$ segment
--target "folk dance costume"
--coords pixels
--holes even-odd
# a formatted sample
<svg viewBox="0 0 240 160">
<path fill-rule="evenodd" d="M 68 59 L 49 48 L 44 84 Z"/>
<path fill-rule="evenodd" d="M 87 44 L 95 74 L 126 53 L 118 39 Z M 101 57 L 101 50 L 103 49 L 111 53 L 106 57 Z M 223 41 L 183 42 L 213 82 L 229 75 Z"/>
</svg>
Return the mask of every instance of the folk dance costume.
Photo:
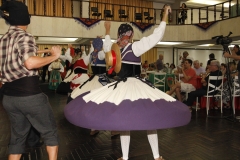
<svg viewBox="0 0 240 160">
<path fill-rule="evenodd" d="M 49 89 L 54 90 L 56 90 L 58 86 L 62 81 L 62 79 L 60 73 L 60 72 L 64 72 L 64 68 L 59 60 L 57 60 L 53 62 L 49 65 L 48 70 L 51 72 L 49 82 Z"/>
<path fill-rule="evenodd" d="M 105 77 L 106 69 L 105 54 L 103 50 L 102 51 L 103 42 L 101 38 L 95 38 L 92 43 L 90 50 L 90 55 L 91 67 L 93 74 L 94 75 L 87 80 L 85 84 L 73 90 L 70 96 L 71 99 L 75 99 L 77 97 L 82 94 L 101 87 L 105 85 L 110 82 L 106 76 Z"/>
<path fill-rule="evenodd" d="M 107 76 L 106 75 L 106 69 L 105 54 L 102 49 L 103 45 L 103 42 L 101 38 L 95 38 L 92 43 L 91 45 L 90 52 L 92 54 L 88 54 L 90 55 L 91 67 L 93 74 L 84 84 L 79 87 L 78 87 L 72 91 L 71 95 L 69 96 L 68 101 L 69 102 L 73 99 L 84 93 L 90 92 L 91 90 L 100 88 L 110 82 Z M 96 135 L 100 131 L 93 129 L 91 129 L 90 135 Z M 112 136 L 116 135 L 119 133 L 115 132 L 111 132 Z"/>
<path fill-rule="evenodd" d="M 86 73 L 88 72 L 89 56 L 85 56 L 84 58 L 81 58 L 75 61 L 75 62 L 73 65 L 72 69 L 69 69 L 63 81 L 59 86 L 57 90 L 57 93 L 62 94 L 66 94 L 70 95 L 72 91 L 80 85 L 84 83 L 85 81 L 89 79 L 89 75 Z"/>
<path fill-rule="evenodd" d="M 89 79 L 89 75 L 87 74 L 88 70 L 89 58 L 89 56 L 84 56 L 86 57 L 82 58 L 79 59 L 75 62 L 73 67 L 74 75 L 71 80 L 70 87 L 71 90 L 73 90 L 82 84 Z"/>
<path fill-rule="evenodd" d="M 148 138 L 155 158 L 159 158 L 158 143 L 157 133 L 156 129 L 162 129 L 176 127 L 188 124 L 191 118 L 191 114 L 187 106 L 161 91 L 145 81 L 135 76 L 140 74 L 140 56 L 147 51 L 155 46 L 163 37 L 166 25 L 166 22 L 161 22 L 158 28 L 157 27 L 151 35 L 131 44 L 122 45 L 127 38 L 131 38 L 133 35 L 133 30 L 131 26 L 127 24 L 122 24 L 118 31 L 118 45 L 121 47 L 122 53 L 121 52 L 122 61 L 120 73 L 118 69 L 119 58 L 113 58 L 112 62 L 116 62 L 116 66 L 113 67 L 115 72 L 118 72 L 119 80 L 97 89 L 93 90 L 89 93 L 82 94 L 68 104 L 65 108 L 64 112 L 67 119 L 75 125 L 87 128 L 93 128 L 101 130 L 119 130 L 124 131 L 121 135 L 121 143 L 124 160 L 128 159 L 128 154 L 130 139 L 130 130 L 148 130 Z M 115 45 L 112 46 L 111 40 L 109 35 L 105 35 L 104 49 L 109 55 L 115 57 L 115 53 L 117 55 L 118 51 L 112 49 Z M 111 61 L 106 59 L 109 63 Z"/>
<path fill-rule="evenodd" d="M 72 49 L 70 48 L 68 48 L 65 53 L 64 55 L 60 55 L 60 57 L 59 58 L 63 61 L 61 62 L 65 64 L 64 67 L 64 73 L 61 74 L 62 79 L 65 79 L 63 78 L 67 76 L 66 75 L 69 69 L 72 69 L 72 65 L 71 65 L 73 58 L 71 55 Z"/>
</svg>

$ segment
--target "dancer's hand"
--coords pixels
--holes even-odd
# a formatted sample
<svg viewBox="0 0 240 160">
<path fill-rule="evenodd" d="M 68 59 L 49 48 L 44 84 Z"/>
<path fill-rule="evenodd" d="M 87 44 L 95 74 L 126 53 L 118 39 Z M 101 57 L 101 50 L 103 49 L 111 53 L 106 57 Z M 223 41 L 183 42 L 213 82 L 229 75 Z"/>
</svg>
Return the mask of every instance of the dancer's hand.
<svg viewBox="0 0 240 160">
<path fill-rule="evenodd" d="M 106 30 L 106 35 L 109 35 L 110 34 L 111 22 L 109 21 L 105 21 L 104 25 Z"/>
<path fill-rule="evenodd" d="M 164 10 L 164 14 L 162 20 L 163 21 L 167 22 L 169 12 L 170 14 L 171 12 L 171 7 L 169 5 L 165 5 Z"/>
<path fill-rule="evenodd" d="M 62 49 L 58 44 L 57 46 L 53 46 L 51 49 L 51 55 L 53 56 L 57 56 L 55 57 L 59 58 L 61 54 L 61 49 Z"/>
<path fill-rule="evenodd" d="M 167 14 L 172 12 L 171 7 L 167 4 L 166 3 L 164 10 L 164 14 L 165 14 L 169 15 Z"/>
</svg>

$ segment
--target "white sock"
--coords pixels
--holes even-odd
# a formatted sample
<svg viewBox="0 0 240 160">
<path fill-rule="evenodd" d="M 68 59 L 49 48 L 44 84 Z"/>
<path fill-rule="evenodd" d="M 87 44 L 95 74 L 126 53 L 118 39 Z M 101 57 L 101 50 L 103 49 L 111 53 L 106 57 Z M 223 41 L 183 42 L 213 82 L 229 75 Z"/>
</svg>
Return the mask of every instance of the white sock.
<svg viewBox="0 0 240 160">
<path fill-rule="evenodd" d="M 158 158 L 160 157 L 159 153 L 158 140 L 157 130 L 148 130 L 147 133 L 148 138 L 153 154 L 154 159 Z"/>
<path fill-rule="evenodd" d="M 130 141 L 130 131 L 122 131 L 121 133 L 120 131 L 120 135 L 121 145 L 122 151 L 123 157 L 122 155 L 123 160 L 128 160 L 129 149 Z"/>
</svg>

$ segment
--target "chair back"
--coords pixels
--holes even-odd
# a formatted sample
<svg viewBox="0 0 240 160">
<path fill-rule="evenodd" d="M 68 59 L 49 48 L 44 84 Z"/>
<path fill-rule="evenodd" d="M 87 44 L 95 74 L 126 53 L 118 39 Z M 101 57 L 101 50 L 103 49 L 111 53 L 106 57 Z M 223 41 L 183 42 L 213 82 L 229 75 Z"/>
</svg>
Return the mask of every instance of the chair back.
<svg viewBox="0 0 240 160">
<path fill-rule="evenodd" d="M 209 76 L 207 90 L 207 96 L 210 95 L 214 94 L 218 91 L 220 94 L 221 95 L 222 95 L 223 85 L 223 80 L 224 80 L 223 76 Z M 218 82 L 219 80 L 220 82 L 220 83 Z M 218 84 L 220 85 L 217 85 Z"/>
<path fill-rule="evenodd" d="M 145 19 L 148 20 L 152 20 L 154 18 L 150 16 L 149 12 L 144 12 Z"/>
<path fill-rule="evenodd" d="M 125 10 L 119 9 L 118 12 L 119 14 L 124 15 L 125 15 Z"/>
<path fill-rule="evenodd" d="M 128 18 L 128 15 L 125 14 L 125 10 L 120 9 L 118 10 L 119 16 L 119 18 Z"/>
<path fill-rule="evenodd" d="M 149 12 L 144 12 L 144 16 L 150 16 Z"/>
<path fill-rule="evenodd" d="M 146 71 L 146 79 L 149 80 L 150 80 L 150 74 L 154 74 L 156 72 L 154 71 Z M 154 79 L 153 82 L 154 84 Z"/>
<path fill-rule="evenodd" d="M 135 20 L 142 20 L 142 13 L 135 13 Z"/>
<path fill-rule="evenodd" d="M 91 11 L 94 12 L 98 13 L 96 12 L 98 12 L 98 8 L 96 7 L 91 7 Z"/>
<path fill-rule="evenodd" d="M 158 88 L 161 88 L 159 87 L 163 88 L 164 93 L 165 91 L 165 87 L 166 77 L 166 73 L 156 72 L 154 74 L 154 86 Z"/>
<path fill-rule="evenodd" d="M 113 15 L 112 15 L 110 10 L 104 10 L 104 16 L 107 17 L 113 17 Z"/>
<path fill-rule="evenodd" d="M 97 16 L 97 17 L 101 16 L 101 13 L 98 12 L 98 8 L 96 7 L 91 7 L 92 15 L 93 16 Z"/>
</svg>

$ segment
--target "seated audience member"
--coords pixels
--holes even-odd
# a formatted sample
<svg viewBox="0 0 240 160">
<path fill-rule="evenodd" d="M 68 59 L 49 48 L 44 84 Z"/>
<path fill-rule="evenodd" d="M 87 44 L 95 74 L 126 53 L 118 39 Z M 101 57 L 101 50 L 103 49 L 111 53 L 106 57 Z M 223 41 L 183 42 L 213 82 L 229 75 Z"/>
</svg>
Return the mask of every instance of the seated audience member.
<svg viewBox="0 0 240 160">
<path fill-rule="evenodd" d="M 198 60 L 195 60 L 193 63 L 194 69 L 197 75 L 198 76 L 204 73 L 205 73 L 205 69 L 204 68 L 200 66 L 200 64 Z"/>
<path fill-rule="evenodd" d="M 142 66 L 142 68 L 146 70 L 147 68 L 148 70 L 149 64 L 148 66 L 148 61 L 146 60 Z"/>
<path fill-rule="evenodd" d="M 165 66 L 167 68 L 169 68 L 169 63 L 166 63 Z"/>
<path fill-rule="evenodd" d="M 149 66 L 149 69 L 147 70 L 155 70 L 156 68 L 155 61 L 153 64 L 152 62 Z"/>
<path fill-rule="evenodd" d="M 186 59 L 184 63 L 184 67 L 182 69 L 182 74 L 184 76 L 180 78 L 180 82 L 179 82 L 172 86 L 171 90 L 166 93 L 170 95 L 171 95 L 175 92 L 177 97 L 179 101 L 182 101 L 181 92 L 190 92 L 196 90 L 197 82 L 197 78 L 195 70 L 191 67 L 192 65 L 192 60 L 188 59 Z"/>
<path fill-rule="evenodd" d="M 226 71 L 227 67 L 228 66 L 224 63 L 221 63 L 220 70 L 223 71 L 221 72 Z"/>
<path fill-rule="evenodd" d="M 175 65 L 176 64 L 171 63 L 173 64 L 170 65 L 171 73 L 175 73 L 173 72 L 177 71 L 177 69 Z"/>
<path fill-rule="evenodd" d="M 190 109 L 197 97 L 201 97 L 207 94 L 208 80 L 209 76 L 222 76 L 222 72 L 220 70 L 220 65 L 219 61 L 215 60 L 212 60 L 209 66 L 209 71 L 211 72 L 205 72 L 207 73 L 203 74 L 201 82 L 202 84 L 202 88 L 196 90 L 189 93 L 188 95 L 188 99 L 184 103 L 189 106 Z M 215 84 L 218 86 L 220 85 L 222 80 L 217 80 L 219 81 L 213 80 L 212 79 L 210 83 Z M 215 94 L 215 93 L 216 92 L 212 93 Z"/>
<path fill-rule="evenodd" d="M 228 67 L 223 68 L 221 71 L 225 78 L 226 76 L 227 78 L 227 74 L 230 73 L 230 83 L 232 84 L 234 84 L 229 86 L 228 80 L 223 83 L 222 101 L 224 108 L 230 109 L 231 108 L 230 103 L 230 96 L 229 92 L 230 93 L 229 89 L 231 88 L 231 91 L 233 91 L 233 89 L 235 81 L 235 76 L 239 75 L 238 74 L 238 71 L 236 70 L 236 66 L 233 62 L 229 62 L 229 70 L 227 70 Z M 215 100 L 221 103 L 220 98 L 221 97 L 216 97 Z M 240 87 L 236 87 L 236 90 L 239 90 L 240 88 Z M 240 92 L 235 93 L 238 94 L 240 93 Z"/>
</svg>

